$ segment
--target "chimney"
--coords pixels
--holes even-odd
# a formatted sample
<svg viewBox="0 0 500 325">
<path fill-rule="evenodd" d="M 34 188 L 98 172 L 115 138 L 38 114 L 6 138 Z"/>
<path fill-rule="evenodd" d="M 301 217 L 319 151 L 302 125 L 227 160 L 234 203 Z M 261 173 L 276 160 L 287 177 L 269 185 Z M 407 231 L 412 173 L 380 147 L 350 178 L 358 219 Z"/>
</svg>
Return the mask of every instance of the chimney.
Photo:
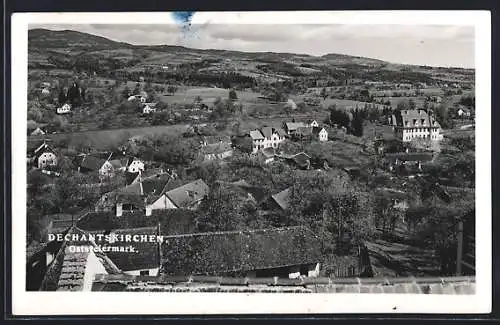
<svg viewBox="0 0 500 325">
<path fill-rule="evenodd" d="M 117 217 L 121 217 L 123 213 L 123 203 L 117 203 L 116 208 L 116 215 Z"/>
<path fill-rule="evenodd" d="M 145 215 L 147 216 L 151 216 L 152 214 L 152 210 L 151 206 L 146 206 Z"/>
</svg>

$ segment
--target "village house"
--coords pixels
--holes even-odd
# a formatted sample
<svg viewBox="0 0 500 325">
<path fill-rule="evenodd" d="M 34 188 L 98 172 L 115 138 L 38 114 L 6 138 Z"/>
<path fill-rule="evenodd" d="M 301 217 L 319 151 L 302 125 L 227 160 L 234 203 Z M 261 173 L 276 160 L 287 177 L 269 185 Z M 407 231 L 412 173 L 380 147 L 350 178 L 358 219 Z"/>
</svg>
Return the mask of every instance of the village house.
<svg viewBox="0 0 500 325">
<path fill-rule="evenodd" d="M 396 153 L 386 154 L 386 160 L 388 163 L 390 171 L 400 170 L 404 169 L 405 171 L 412 172 L 419 172 L 423 170 L 422 163 L 428 163 L 434 161 L 435 155 L 431 152 L 420 152 L 408 153 L 404 152 L 402 153 Z"/>
<path fill-rule="evenodd" d="M 263 149 L 272 147 L 273 148 L 277 148 L 279 144 L 285 140 L 285 132 L 281 129 L 277 129 L 270 127 L 264 127 L 259 130 L 250 131 L 250 136 L 252 140 L 252 152 L 255 153 Z"/>
<path fill-rule="evenodd" d="M 166 192 L 162 192 L 159 197 L 148 201 L 150 202 L 146 207 L 146 215 L 150 215 L 152 210 L 165 209 L 177 209 L 181 208 L 186 209 L 196 210 L 209 191 L 208 185 L 203 180 L 199 179 Z"/>
<path fill-rule="evenodd" d="M 128 101 L 131 101 L 138 100 L 142 103 L 146 103 L 147 99 L 147 96 L 139 95 L 132 95 L 128 97 Z"/>
<path fill-rule="evenodd" d="M 296 133 L 299 128 L 307 128 L 311 127 L 307 124 L 303 122 L 284 122 L 283 124 L 283 128 L 287 135 L 292 135 Z"/>
<path fill-rule="evenodd" d="M 50 90 L 48 88 L 44 88 L 41 90 L 41 94 L 44 95 L 48 95 L 50 94 Z"/>
<path fill-rule="evenodd" d="M 63 107 L 58 107 L 57 110 L 57 114 L 67 114 L 71 112 L 71 105 L 69 103 L 65 103 L 65 104 L 61 106 Z"/>
<path fill-rule="evenodd" d="M 32 152 L 32 157 L 30 160 L 36 168 L 42 169 L 51 166 L 56 166 L 58 161 L 56 153 L 49 145 L 48 146 L 45 141 Z"/>
<path fill-rule="evenodd" d="M 440 135 L 440 130 L 441 128 L 438 122 L 423 109 L 418 109 L 414 110 L 403 110 L 398 114 L 392 115 L 392 123 L 395 134 L 398 139 L 404 142 L 408 142 L 414 139 L 426 139 L 434 141 L 438 141 L 442 139 L 442 135 Z"/>
<path fill-rule="evenodd" d="M 307 125 L 308 125 L 313 128 L 315 128 L 319 127 L 319 123 L 315 120 L 309 120 L 307 121 Z"/>
<path fill-rule="evenodd" d="M 328 140 L 328 133 L 325 128 L 319 127 L 313 127 L 312 132 L 314 138 L 321 142 L 329 141 Z"/>
<path fill-rule="evenodd" d="M 100 291 L 103 286 L 94 281 L 102 276 L 148 276 L 152 278 L 160 276 L 194 276 L 199 275 L 262 278 L 280 277 L 286 279 L 296 279 L 300 277 L 317 278 L 320 273 L 320 260 L 321 240 L 307 227 L 294 227 L 251 230 L 201 233 L 183 232 L 177 234 L 169 231 L 171 218 L 159 216 L 154 221 L 157 225 L 143 227 L 111 229 L 106 232 L 115 235 L 144 236 L 155 240 L 129 242 L 117 241 L 112 244 L 115 250 L 104 250 L 107 243 L 102 235 L 103 229 L 84 230 L 74 225 L 68 230 L 63 241 L 51 240 L 52 249 L 48 250 L 52 258 L 41 273 L 41 284 L 32 285 L 36 289 L 47 291 Z M 130 245 L 138 254 L 130 253 Z M 189 258 L 194 254 L 205 258 Z M 40 263 L 33 258 L 30 262 Z M 214 251 L 214 246 L 220 249 Z"/>
<path fill-rule="evenodd" d="M 95 154 L 81 154 L 76 158 L 75 163 L 77 167 L 78 172 L 85 173 L 91 173 L 96 172 L 100 179 L 102 179 L 113 176 L 115 171 L 113 166 L 110 161 L 112 154 L 108 153 L 97 153 Z"/>
<path fill-rule="evenodd" d="M 44 131 L 39 127 L 38 127 L 30 133 L 30 135 L 35 136 L 41 135 L 45 135 L 47 133 Z"/>
<path fill-rule="evenodd" d="M 268 164 L 274 161 L 274 156 L 275 158 L 276 153 L 275 149 L 273 147 L 269 147 L 261 150 L 257 153 L 263 160 L 265 164 Z"/>
<path fill-rule="evenodd" d="M 276 157 L 281 159 L 296 166 L 301 169 L 310 169 L 311 165 L 311 160 L 310 162 L 311 157 L 304 152 L 300 152 L 300 153 L 289 155 L 284 154 L 280 154 L 276 155 Z"/>
<path fill-rule="evenodd" d="M 233 149 L 230 142 L 220 139 L 219 142 L 212 143 L 208 143 L 206 137 L 201 143 L 201 148 L 200 153 L 204 161 L 215 160 L 221 160 L 230 157 L 233 153 Z"/>
<path fill-rule="evenodd" d="M 136 157 L 126 156 L 120 156 L 110 155 L 109 160 L 115 171 L 119 171 L 131 173 L 138 173 L 139 171 L 144 172 L 145 167 L 143 161 Z"/>
<path fill-rule="evenodd" d="M 320 268 L 320 251 L 321 243 L 318 237 L 307 227 L 288 227 L 267 229 L 186 234 L 168 237 L 169 245 L 162 246 L 162 264 L 160 274 L 167 276 L 210 275 L 222 275 L 255 278 L 265 277 L 270 278 L 275 276 L 283 278 L 314 277 L 319 276 Z M 193 253 L 197 256 L 204 256 L 196 259 L 189 258 Z"/>
<path fill-rule="evenodd" d="M 467 118 L 471 117 L 471 112 L 468 108 L 464 107 L 460 107 L 457 111 L 457 113 L 456 113 L 459 118 Z"/>
<path fill-rule="evenodd" d="M 268 208 L 271 209 L 280 209 L 284 211 L 285 211 L 289 208 L 292 191 L 291 187 L 284 190 L 271 196 L 270 204 L 268 204 Z"/>
<path fill-rule="evenodd" d="M 96 236 L 100 232 L 92 233 L 73 226 L 66 232 L 68 240 L 52 240 L 50 244 L 58 246 L 58 251 L 50 250 L 53 257 L 48 263 L 43 280 L 41 282 L 39 289 L 45 291 L 91 291 L 94 278 L 98 274 L 110 274 L 143 275 L 154 276 L 158 275 L 160 263 L 159 256 L 159 244 L 155 241 L 139 241 L 133 243 L 134 249 L 141 254 L 128 253 L 130 243 L 123 241 L 114 242 L 112 246 L 117 248 L 117 251 L 109 250 L 104 251 L 103 247 L 109 245 L 105 238 Z M 142 236 L 158 235 L 158 227 L 140 228 L 114 231 L 116 235 L 127 234 Z"/>
<path fill-rule="evenodd" d="M 156 103 L 144 103 L 142 109 L 142 113 L 145 114 L 150 114 L 156 112 Z"/>
</svg>

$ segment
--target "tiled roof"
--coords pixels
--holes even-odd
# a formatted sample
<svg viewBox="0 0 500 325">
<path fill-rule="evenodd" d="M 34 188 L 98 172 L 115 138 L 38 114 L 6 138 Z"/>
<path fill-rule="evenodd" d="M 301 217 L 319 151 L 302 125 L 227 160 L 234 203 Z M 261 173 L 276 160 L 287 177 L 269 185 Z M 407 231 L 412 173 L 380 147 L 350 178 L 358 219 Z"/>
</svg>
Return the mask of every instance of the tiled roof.
<svg viewBox="0 0 500 325">
<path fill-rule="evenodd" d="M 122 271 L 142 270 L 156 268 L 160 267 L 159 252 L 159 244 L 154 241 L 142 241 L 134 242 L 118 241 L 114 243 L 106 243 L 103 238 L 102 242 L 96 239 L 96 244 L 100 244 L 104 246 L 108 245 L 113 247 L 124 248 L 131 246 L 135 249 L 135 253 L 122 251 L 123 252 L 109 251 L 106 252 L 106 256 Z M 113 230 L 110 234 L 123 235 L 144 235 L 148 236 L 153 235 L 158 235 L 158 227 L 142 227 L 144 228 L 122 229 Z"/>
<path fill-rule="evenodd" d="M 402 110 L 400 116 L 399 114 L 395 116 L 393 114 L 393 119 L 396 123 L 396 125 L 404 127 L 427 127 L 431 126 L 436 127 L 440 127 L 439 123 L 423 109 L 418 109 L 414 110 Z"/>
<path fill-rule="evenodd" d="M 262 133 L 265 138 L 271 138 L 273 132 L 273 128 L 271 127 L 265 126 L 267 127 L 263 127 L 261 130 Z"/>
<path fill-rule="evenodd" d="M 187 207 L 196 202 L 204 198 L 208 194 L 209 188 L 207 184 L 203 180 L 199 179 L 189 183 L 182 186 L 169 191 L 165 193 L 168 198 L 178 207 Z"/>
<path fill-rule="evenodd" d="M 77 222 L 77 226 L 85 231 L 94 232 L 121 229 L 128 229 L 148 227 L 154 227 L 160 224 L 160 231 L 162 235 L 175 235 L 193 233 L 196 229 L 196 219 L 199 214 L 195 211 L 183 209 L 168 209 L 164 210 L 153 210 L 150 216 L 146 216 L 144 211 L 130 212 L 125 212 L 118 218 L 114 212 L 90 212 L 83 217 Z"/>
<path fill-rule="evenodd" d="M 126 171 L 125 174 L 125 179 L 126 185 L 130 185 L 135 181 L 136 181 L 139 175 L 139 172 L 133 173 Z"/>
<path fill-rule="evenodd" d="M 276 194 L 272 195 L 272 199 L 284 210 L 286 210 L 289 206 L 289 202 L 291 195 L 291 188 L 288 188 Z"/>
<path fill-rule="evenodd" d="M 274 157 L 275 153 L 275 149 L 272 147 L 267 147 L 269 148 L 265 148 L 260 151 L 265 157 L 266 158 L 270 158 Z"/>
<path fill-rule="evenodd" d="M 306 127 L 298 127 L 296 130 L 296 134 L 299 135 L 303 136 L 307 136 L 312 134 L 313 128 L 308 126 L 304 126 Z"/>
<path fill-rule="evenodd" d="M 313 126 L 312 131 L 314 135 L 317 135 L 323 130 L 325 129 L 322 127 L 314 127 Z"/>
<path fill-rule="evenodd" d="M 284 137 L 286 136 L 286 132 L 281 128 L 279 128 L 275 130 L 278 134 L 280 137 Z"/>
<path fill-rule="evenodd" d="M 192 276 L 170 277 L 165 276 L 155 277 L 120 275 L 97 275 L 92 288 L 93 291 L 142 291 L 149 292 L 153 291 L 162 292 L 219 292 L 248 293 L 252 292 L 271 293 L 361 293 L 384 294 L 436 294 L 459 295 L 473 295 L 476 291 L 475 277 L 418 278 L 345 278 L 341 279 L 329 278 L 308 278 L 298 279 L 276 278 L 236 278 L 224 277 Z"/>
<path fill-rule="evenodd" d="M 316 263 L 320 260 L 319 252 L 322 244 L 312 231 L 304 227 L 289 227 L 258 230 L 203 233 L 166 237 L 166 242 L 162 244 L 162 274 L 171 275 L 187 275 L 191 274 L 208 275 L 218 275 L 226 273 L 265 269 L 288 266 Z"/>
<path fill-rule="evenodd" d="M 80 164 L 80 167 L 84 168 L 91 171 L 96 171 L 100 169 L 107 160 L 107 158 L 104 158 L 100 155 L 85 155 L 82 160 Z"/>
<path fill-rule="evenodd" d="M 54 262 L 49 267 L 42 285 L 42 289 L 46 290 L 69 291 L 81 291 L 83 288 L 85 272 L 88 264 L 88 258 L 91 253 L 87 252 L 75 252 L 70 250 L 70 246 L 75 245 L 79 246 L 84 245 L 90 246 L 94 248 L 95 254 L 99 261 L 108 273 L 113 274 L 121 272 L 114 264 L 97 246 L 95 242 L 91 241 L 82 242 L 64 241 L 59 251 L 56 255 Z M 79 234 L 77 235 L 85 234 L 85 232 L 73 226 L 67 233 L 68 235 Z"/>
<path fill-rule="evenodd" d="M 307 124 L 306 124 L 302 122 L 286 122 L 285 125 L 287 130 L 292 131 L 294 131 L 298 129 L 299 128 L 303 127 L 307 127 Z"/>
<path fill-rule="evenodd" d="M 43 153 L 50 152 L 55 153 L 55 152 L 50 146 L 45 143 L 39 146 L 39 147 L 35 149 L 34 153 L 34 157 L 36 158 L 40 157 Z"/>
<path fill-rule="evenodd" d="M 305 155 L 304 151 L 293 156 L 293 158 L 292 158 L 298 166 L 302 167 L 306 167 L 309 163 L 309 161 L 311 157 L 306 154 Z"/>
<path fill-rule="evenodd" d="M 260 130 L 252 130 L 254 131 L 250 131 L 250 136 L 252 139 L 253 140 L 263 140 L 264 138 L 264 137 L 261 132 Z"/>
</svg>

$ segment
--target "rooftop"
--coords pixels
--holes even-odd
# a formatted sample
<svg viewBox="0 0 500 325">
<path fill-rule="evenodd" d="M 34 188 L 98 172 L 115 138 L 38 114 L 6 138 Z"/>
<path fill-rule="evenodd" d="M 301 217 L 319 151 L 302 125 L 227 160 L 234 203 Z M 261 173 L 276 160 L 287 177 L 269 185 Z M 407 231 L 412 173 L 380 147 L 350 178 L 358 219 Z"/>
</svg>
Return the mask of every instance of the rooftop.
<svg viewBox="0 0 500 325">
<path fill-rule="evenodd" d="M 97 275 L 92 286 L 92 291 L 113 291 L 176 292 L 220 292 L 247 293 L 251 292 L 272 293 L 348 293 L 409 294 L 436 294 L 459 295 L 473 295 L 476 291 L 475 277 L 416 278 L 345 278 L 341 279 L 329 278 L 308 278 L 298 279 L 276 278 L 242 278 L 195 276 L 171 277 L 162 276 L 158 277 L 118 275 Z"/>
<path fill-rule="evenodd" d="M 311 230 L 305 227 L 289 227 L 241 231 L 235 231 L 200 233 L 165 237 L 166 241 L 162 246 L 162 274 L 171 275 L 187 275 L 191 274 L 206 275 L 216 275 L 253 270 L 260 270 L 288 266 L 316 263 L 320 260 L 319 251 L 322 244 Z"/>
<path fill-rule="evenodd" d="M 199 179 L 194 181 L 174 189 L 166 192 L 166 196 L 178 207 L 187 207 L 196 202 L 204 198 L 208 194 L 209 188 L 207 184 L 203 180 Z"/>
</svg>

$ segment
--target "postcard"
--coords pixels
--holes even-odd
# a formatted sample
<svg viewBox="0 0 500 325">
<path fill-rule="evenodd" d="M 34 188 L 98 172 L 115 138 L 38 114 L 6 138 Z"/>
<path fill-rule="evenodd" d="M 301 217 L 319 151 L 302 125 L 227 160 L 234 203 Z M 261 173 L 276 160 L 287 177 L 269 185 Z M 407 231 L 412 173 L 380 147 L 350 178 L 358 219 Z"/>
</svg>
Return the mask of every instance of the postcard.
<svg viewBox="0 0 500 325">
<path fill-rule="evenodd" d="M 18 13 L 12 15 L 12 149 L 12 234 L 13 314 L 18 315 L 192 314 L 451 313 L 483 313 L 491 311 L 491 97 L 490 12 L 484 11 L 331 11 L 283 12 Z"/>
</svg>

